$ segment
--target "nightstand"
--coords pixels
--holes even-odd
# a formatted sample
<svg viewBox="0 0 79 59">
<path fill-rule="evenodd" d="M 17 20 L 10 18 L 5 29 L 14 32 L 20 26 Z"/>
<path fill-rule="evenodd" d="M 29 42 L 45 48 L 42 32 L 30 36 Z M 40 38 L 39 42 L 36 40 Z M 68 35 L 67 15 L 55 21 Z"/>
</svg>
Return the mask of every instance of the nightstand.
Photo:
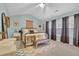
<svg viewBox="0 0 79 59">
<path fill-rule="evenodd" d="M 21 38 L 20 33 L 16 32 L 13 33 L 13 38 L 16 38 L 16 40 L 21 40 Z"/>
</svg>

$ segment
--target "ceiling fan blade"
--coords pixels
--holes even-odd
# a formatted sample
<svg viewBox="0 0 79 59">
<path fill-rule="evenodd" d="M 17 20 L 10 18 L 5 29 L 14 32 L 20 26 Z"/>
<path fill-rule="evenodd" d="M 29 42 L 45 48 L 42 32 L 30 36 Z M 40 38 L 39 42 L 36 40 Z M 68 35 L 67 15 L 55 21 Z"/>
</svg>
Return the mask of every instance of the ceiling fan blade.
<svg viewBox="0 0 79 59">
<path fill-rule="evenodd" d="M 36 6 L 28 10 L 28 12 L 40 6 L 39 5 L 41 3 L 37 3 L 39 4 L 35 5 Z"/>
<path fill-rule="evenodd" d="M 40 3 L 34 7 L 35 8 L 39 7 Z"/>
<path fill-rule="evenodd" d="M 47 7 L 46 3 L 43 4 L 45 4 L 42 12 L 43 18 L 44 19 L 45 19 L 46 7 Z"/>
</svg>

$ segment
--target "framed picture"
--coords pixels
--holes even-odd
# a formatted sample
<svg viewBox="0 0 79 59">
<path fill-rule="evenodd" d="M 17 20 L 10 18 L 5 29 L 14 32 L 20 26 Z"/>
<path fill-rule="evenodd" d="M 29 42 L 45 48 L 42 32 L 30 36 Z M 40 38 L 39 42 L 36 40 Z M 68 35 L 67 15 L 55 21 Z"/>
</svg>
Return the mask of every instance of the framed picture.
<svg viewBox="0 0 79 59">
<path fill-rule="evenodd" d="M 29 20 L 26 20 L 26 28 L 33 28 L 33 21 Z"/>
</svg>

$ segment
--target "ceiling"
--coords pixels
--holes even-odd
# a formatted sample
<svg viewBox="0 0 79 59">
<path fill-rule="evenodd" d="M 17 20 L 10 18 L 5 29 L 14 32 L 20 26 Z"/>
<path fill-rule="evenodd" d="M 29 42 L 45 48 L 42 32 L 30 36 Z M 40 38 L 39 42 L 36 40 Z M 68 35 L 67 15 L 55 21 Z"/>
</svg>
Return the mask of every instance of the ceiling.
<svg viewBox="0 0 79 59">
<path fill-rule="evenodd" d="M 40 19 L 53 17 L 58 16 L 63 14 L 68 13 L 72 11 L 79 10 L 79 3 L 45 3 L 45 8 L 44 9 L 39 6 L 36 6 L 40 4 L 41 3 L 4 3 L 4 6 L 7 11 L 7 14 L 8 12 L 9 16 L 22 15 L 26 15 L 27 14 L 32 15 Z"/>
</svg>

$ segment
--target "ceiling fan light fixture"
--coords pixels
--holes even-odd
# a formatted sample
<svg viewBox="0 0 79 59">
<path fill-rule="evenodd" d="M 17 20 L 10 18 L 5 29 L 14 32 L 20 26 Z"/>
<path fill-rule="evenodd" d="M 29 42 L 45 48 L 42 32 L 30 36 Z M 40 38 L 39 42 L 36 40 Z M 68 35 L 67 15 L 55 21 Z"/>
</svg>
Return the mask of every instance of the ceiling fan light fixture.
<svg viewBox="0 0 79 59">
<path fill-rule="evenodd" d="M 44 2 L 43 4 L 42 2 L 39 6 L 42 8 L 46 7 L 45 6 Z"/>
</svg>

